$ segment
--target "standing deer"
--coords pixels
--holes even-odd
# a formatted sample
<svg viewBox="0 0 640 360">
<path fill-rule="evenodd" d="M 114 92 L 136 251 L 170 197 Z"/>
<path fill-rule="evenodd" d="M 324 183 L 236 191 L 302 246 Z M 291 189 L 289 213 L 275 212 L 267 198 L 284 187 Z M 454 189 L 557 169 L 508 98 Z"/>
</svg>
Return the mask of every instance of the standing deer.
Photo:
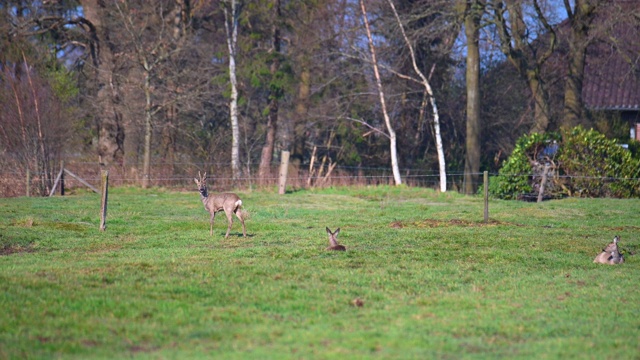
<svg viewBox="0 0 640 360">
<path fill-rule="evenodd" d="M 337 241 L 337 237 L 340 231 L 339 227 L 335 232 L 331 232 L 331 230 L 327 227 L 326 226 L 326 231 L 329 237 L 329 240 L 330 246 L 325 249 L 327 250 L 346 251 L 346 247 L 342 245 L 340 245 Z"/>
<path fill-rule="evenodd" d="M 600 254 L 597 255 L 594 260 L 594 263 L 610 264 L 611 265 L 616 264 L 620 264 L 624 262 L 624 256 L 619 252 L 618 245 L 620 238 L 616 235 L 613 240 L 613 242 L 607 245 Z"/>
<path fill-rule="evenodd" d="M 205 208 L 210 214 L 210 235 L 213 235 L 213 227 L 215 214 L 223 209 L 228 220 L 228 226 L 225 238 L 228 238 L 233 223 L 232 214 L 235 214 L 242 224 L 243 234 L 246 238 L 246 230 L 244 220 L 244 215 L 241 209 L 242 201 L 235 193 L 222 193 L 210 195 L 207 191 L 206 184 L 206 173 L 202 177 L 199 172 L 199 180 L 194 178 L 195 183 L 197 184 L 200 194 L 201 200 Z"/>
</svg>

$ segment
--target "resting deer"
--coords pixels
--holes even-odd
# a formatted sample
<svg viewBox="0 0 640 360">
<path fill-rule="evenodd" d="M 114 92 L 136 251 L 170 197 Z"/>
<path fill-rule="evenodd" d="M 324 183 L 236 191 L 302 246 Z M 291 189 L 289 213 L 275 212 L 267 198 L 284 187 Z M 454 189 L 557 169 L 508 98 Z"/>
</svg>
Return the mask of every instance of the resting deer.
<svg viewBox="0 0 640 360">
<path fill-rule="evenodd" d="M 624 256 L 619 252 L 618 245 L 620 238 L 616 235 L 613 240 L 613 242 L 607 245 L 600 254 L 597 255 L 594 260 L 594 263 L 608 264 L 612 265 L 615 264 L 620 264 L 624 262 Z"/>
<path fill-rule="evenodd" d="M 329 237 L 330 246 L 325 249 L 327 250 L 346 251 L 346 247 L 337 243 L 337 237 L 340 231 L 339 227 L 335 232 L 331 232 L 331 230 L 327 227 L 326 226 L 326 231 Z"/>
<path fill-rule="evenodd" d="M 210 235 L 213 235 L 213 227 L 215 214 L 223 209 L 228 220 L 228 226 L 225 238 L 228 238 L 233 222 L 232 215 L 235 214 L 242 224 L 243 234 L 246 238 L 246 230 L 243 216 L 244 215 L 241 209 L 242 201 L 235 193 L 222 193 L 210 195 L 207 191 L 206 184 L 206 172 L 203 177 L 199 174 L 200 179 L 194 179 L 200 193 L 201 200 L 205 208 L 210 214 Z"/>
</svg>

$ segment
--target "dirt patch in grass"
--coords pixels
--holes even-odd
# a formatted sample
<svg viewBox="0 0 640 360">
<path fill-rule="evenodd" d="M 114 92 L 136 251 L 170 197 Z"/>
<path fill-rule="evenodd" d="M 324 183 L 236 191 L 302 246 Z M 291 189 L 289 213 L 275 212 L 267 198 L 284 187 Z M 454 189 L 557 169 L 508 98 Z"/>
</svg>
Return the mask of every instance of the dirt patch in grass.
<svg viewBox="0 0 640 360">
<path fill-rule="evenodd" d="M 97 254 L 108 253 L 121 250 L 122 249 L 122 245 L 118 244 L 100 244 L 96 245 L 92 245 L 86 252 L 89 254 Z"/>
<path fill-rule="evenodd" d="M 34 250 L 31 246 L 27 246 L 11 245 L 8 244 L 4 245 L 0 245 L 0 256 L 6 256 L 18 253 L 28 253 L 35 252 L 35 248 Z"/>
<path fill-rule="evenodd" d="M 26 253 L 35 252 L 34 244 L 36 240 L 34 236 L 29 234 L 23 235 L 24 234 L 2 233 L 2 229 L 0 227 L 0 256 L 6 256 L 18 253 Z M 8 232 L 12 230 L 9 228 Z"/>
<path fill-rule="evenodd" d="M 608 227 L 609 230 L 614 231 L 622 231 L 633 230 L 637 231 L 640 230 L 640 226 L 617 226 L 615 227 Z"/>
<path fill-rule="evenodd" d="M 142 345 L 133 345 L 129 347 L 130 352 L 135 354 L 140 353 L 150 353 L 158 350 L 159 348 L 160 347 L 144 344 L 140 344 Z"/>
<path fill-rule="evenodd" d="M 424 220 L 413 222 L 394 221 L 389 226 L 393 228 L 415 227 L 420 228 L 429 228 L 452 227 L 482 227 L 505 226 L 522 226 L 524 225 L 490 219 L 487 223 L 483 222 L 473 221 L 458 219 L 443 220 L 429 219 L 424 219 Z"/>
</svg>

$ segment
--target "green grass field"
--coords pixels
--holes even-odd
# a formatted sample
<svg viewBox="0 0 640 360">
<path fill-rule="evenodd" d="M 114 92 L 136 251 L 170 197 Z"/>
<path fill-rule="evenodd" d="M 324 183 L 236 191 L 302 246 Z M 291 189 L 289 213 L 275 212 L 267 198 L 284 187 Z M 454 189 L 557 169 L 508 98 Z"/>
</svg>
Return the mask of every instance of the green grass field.
<svg viewBox="0 0 640 360">
<path fill-rule="evenodd" d="M 0 359 L 72 358 L 83 359 L 141 358 L 158 359 L 224 358 L 229 359 L 344 359 L 577 358 L 640 359 L 640 256 L 630 256 L 640 248 L 640 199 L 567 199 L 537 203 L 491 200 L 489 224 L 483 224 L 483 198 L 404 187 L 365 187 L 292 192 L 282 196 L 266 192 L 239 192 L 250 215 L 246 223 L 249 236 L 243 239 L 237 219 L 230 237 L 225 240 L 226 219 L 220 212 L 211 238 L 207 215 L 196 191 L 180 192 L 158 189 L 111 188 L 106 232 L 99 232 L 100 196 L 79 190 L 66 197 L 0 199 Z M 615 266 L 593 264 L 592 259 L 616 234 L 620 235 L 626 263 Z M 341 227 L 340 240 L 347 252 L 329 252 L 325 227 Z M 361 299 L 364 306 L 354 306 L 354 299 Z"/>
</svg>

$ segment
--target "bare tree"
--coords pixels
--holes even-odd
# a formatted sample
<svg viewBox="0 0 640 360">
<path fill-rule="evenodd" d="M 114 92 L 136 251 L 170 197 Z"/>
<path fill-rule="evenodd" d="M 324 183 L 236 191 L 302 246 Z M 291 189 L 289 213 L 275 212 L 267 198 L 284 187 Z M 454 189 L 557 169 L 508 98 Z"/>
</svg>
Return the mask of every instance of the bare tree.
<svg viewBox="0 0 640 360">
<path fill-rule="evenodd" d="M 93 32 L 93 39 L 90 50 L 92 61 L 87 64 L 93 69 L 92 75 L 96 83 L 94 93 L 95 100 L 94 104 L 95 108 L 93 113 L 96 119 L 98 130 L 98 154 L 100 163 L 107 167 L 113 163 L 122 164 L 124 155 L 124 142 L 125 134 L 122 113 L 120 107 L 121 98 L 120 87 L 120 81 L 116 75 L 117 61 L 113 51 L 114 47 L 111 42 L 111 29 L 105 21 L 107 13 L 104 2 L 93 0 L 82 0 L 81 4 L 83 7 L 86 19 L 91 23 Z"/>
<path fill-rule="evenodd" d="M 335 60 L 334 52 L 338 48 L 337 44 L 345 32 L 343 18 L 348 9 L 342 0 L 333 0 L 321 2 L 298 1 L 299 6 L 294 10 L 288 7 L 289 11 L 284 14 L 284 18 L 294 20 L 287 24 L 292 30 L 287 33 L 289 42 L 287 49 L 293 70 L 295 83 L 291 86 L 296 88 L 291 107 L 293 111 L 289 116 L 280 117 L 283 148 L 291 150 L 291 163 L 297 171 L 313 150 L 322 142 L 326 145 L 329 141 L 315 141 L 319 124 L 335 127 L 335 122 L 326 120 L 335 116 L 334 110 L 339 107 L 340 101 L 335 98 L 326 100 L 319 95 L 336 83 L 334 74 L 341 72 L 346 75 L 346 71 L 340 62 Z M 339 97 L 340 91 L 332 91 L 332 96 Z M 330 129 L 326 138 L 331 139 Z M 325 120 L 320 121 L 323 116 Z"/>
<path fill-rule="evenodd" d="M 155 118 L 159 112 L 166 109 L 175 101 L 180 100 L 175 95 L 162 97 L 163 93 L 171 91 L 167 71 L 162 69 L 168 61 L 180 51 L 184 37 L 182 28 L 184 27 L 182 16 L 174 14 L 184 14 L 186 4 L 180 0 L 156 6 L 142 6 L 135 9 L 130 8 L 131 4 L 127 2 L 121 3 L 115 2 L 114 6 L 124 30 L 121 39 L 132 47 L 125 57 L 134 65 L 130 73 L 135 74 L 141 73 L 141 85 L 132 87 L 135 89 L 142 88 L 144 101 L 142 105 L 144 117 L 143 128 L 144 139 L 143 146 L 143 168 L 142 187 L 147 188 L 150 184 L 152 144 L 153 129 L 157 124 Z M 163 5 L 170 5 L 174 9 L 166 9 Z"/>
<path fill-rule="evenodd" d="M 17 176 L 29 170 L 41 195 L 49 194 L 53 184 L 53 177 L 59 160 L 61 160 L 65 150 L 71 151 L 74 143 L 69 131 L 76 123 L 76 114 L 71 104 L 77 99 L 74 84 L 75 76 L 62 66 L 50 61 L 52 49 L 62 49 L 61 43 L 79 43 L 87 40 L 86 33 L 79 31 L 71 37 L 67 28 L 89 26 L 85 18 L 68 15 L 74 12 L 64 4 L 50 8 L 45 12 L 39 10 L 40 4 L 29 2 L 11 2 L 0 8 L 0 28 L 6 35 L 0 41 L 0 115 L 0 168 L 14 171 Z"/>
<path fill-rule="evenodd" d="M 380 76 L 374 43 L 369 24 L 366 7 L 365 8 L 364 0 L 360 0 L 360 6 L 368 40 L 371 57 L 371 61 L 374 72 L 381 108 L 387 129 L 388 134 L 386 134 L 390 142 L 390 149 L 391 163 L 395 184 L 399 186 L 402 182 L 399 169 L 397 151 L 397 141 L 396 134 L 391 122 L 386 106 L 385 97 Z"/>
<path fill-rule="evenodd" d="M 240 138 L 238 118 L 238 84 L 236 74 L 237 38 L 238 38 L 239 15 L 241 10 L 241 5 L 235 0 L 231 0 L 223 2 L 223 8 L 225 20 L 225 29 L 227 41 L 229 60 L 229 73 L 231 89 L 231 96 L 229 105 L 231 126 L 232 130 L 232 138 L 231 159 L 232 175 L 235 181 L 240 178 L 240 163 L 239 152 Z"/>
<path fill-rule="evenodd" d="M 409 50 L 412 64 L 414 70 L 419 77 L 419 80 L 415 79 L 413 80 L 420 83 L 424 88 L 425 93 L 429 98 L 431 104 L 434 120 L 434 124 L 436 143 L 436 147 L 438 155 L 439 170 L 440 176 L 440 192 L 446 192 L 446 166 L 440 130 L 439 112 L 434 94 L 431 86 L 427 78 L 419 68 L 417 64 L 414 48 L 407 36 L 397 11 L 392 0 L 387 0 L 392 10 L 406 45 Z"/>
<path fill-rule="evenodd" d="M 527 23 L 524 16 L 522 0 L 498 0 L 493 2 L 493 21 L 496 25 L 500 40 L 500 49 L 515 68 L 523 79 L 527 81 L 534 102 L 534 123 L 529 132 L 534 133 L 545 132 L 550 125 L 551 109 L 547 85 L 543 73 L 543 67 L 556 49 L 556 32 L 549 22 L 538 0 L 531 0 L 536 15 L 531 22 Z M 534 44 L 531 36 L 542 33 L 546 34 L 544 39 L 541 39 Z"/>
<path fill-rule="evenodd" d="M 583 122 L 584 114 L 584 106 L 582 100 L 582 86 L 584 74 L 585 62 L 587 48 L 590 42 L 589 32 L 591 23 L 595 16 L 598 0 L 575 0 L 573 10 L 569 0 L 564 0 L 564 4 L 570 26 L 568 65 L 568 71 L 565 85 L 564 104 L 562 123 L 562 127 L 567 128 L 575 127 Z"/>
<path fill-rule="evenodd" d="M 262 150 L 259 168 L 259 178 L 264 182 L 270 175 L 270 169 L 273 156 L 275 142 L 278 125 L 279 105 L 281 89 L 271 87 L 269 94 L 269 100 L 267 120 L 266 138 Z M 272 78 L 274 78 L 279 69 L 280 62 L 279 58 L 281 49 L 280 42 L 280 25 L 279 23 L 281 15 L 280 0 L 273 0 L 273 21 L 272 28 L 271 47 L 270 51 L 271 55 L 270 73 Z"/>
<path fill-rule="evenodd" d="M 64 104 L 53 92 L 50 84 L 31 66 L 23 52 L 21 62 L 3 65 L 0 74 L 0 105 L 3 110 L 0 114 L 0 152 L 4 155 L 0 165 L 16 169 L 30 170 L 37 182 L 39 195 L 45 195 L 49 193 L 53 184 L 53 176 L 54 168 L 62 155 L 65 145 L 69 146 L 71 142 L 67 138 L 71 124 L 65 118 Z"/>
</svg>

